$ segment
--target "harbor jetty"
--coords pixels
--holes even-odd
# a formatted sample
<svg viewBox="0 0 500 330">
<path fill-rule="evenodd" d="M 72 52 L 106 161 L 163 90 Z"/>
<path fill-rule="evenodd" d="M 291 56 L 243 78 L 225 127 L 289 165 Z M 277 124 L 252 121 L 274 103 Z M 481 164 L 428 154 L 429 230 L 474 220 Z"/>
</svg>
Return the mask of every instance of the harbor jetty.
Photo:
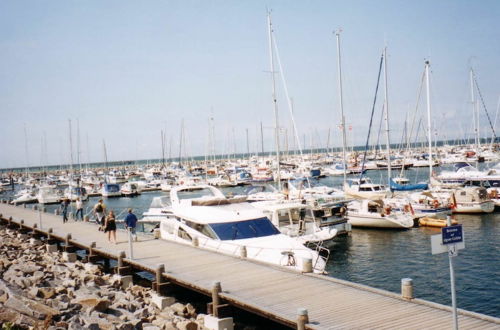
<svg viewBox="0 0 500 330">
<path fill-rule="evenodd" d="M 372 329 L 376 328 L 439 329 L 452 328 L 452 313 L 450 307 L 418 299 L 418 292 L 413 292 L 410 280 L 402 281 L 402 294 L 397 294 L 313 273 L 306 269 L 301 273 L 248 260 L 244 256 L 236 257 L 205 250 L 195 246 L 188 246 L 149 237 L 140 237 L 139 242 L 128 243 L 127 234 L 124 230 L 117 233 L 118 244 L 110 244 L 92 223 L 70 221 L 64 225 L 59 216 L 31 208 L 9 205 L 3 202 L 0 206 L 1 222 L 10 230 L 18 233 L 26 241 L 36 237 L 43 241 L 47 250 L 62 254 L 67 263 L 75 262 L 76 267 L 91 268 L 92 262 L 116 260 L 121 284 L 130 280 L 125 276 L 137 271 L 145 271 L 155 275 L 155 298 L 143 301 L 166 309 L 166 295 L 173 287 L 180 286 L 211 297 L 212 301 L 207 308 L 207 318 L 203 322 L 212 321 L 211 326 L 228 319 L 232 321 L 239 316 L 231 312 L 231 306 L 262 316 L 292 328 L 305 329 Z M 463 329 L 492 329 L 500 327 L 500 319 L 459 309 L 459 326 Z M 144 307 L 144 314 L 151 312 L 149 307 Z M 33 291 L 37 290 L 33 284 Z"/>
</svg>

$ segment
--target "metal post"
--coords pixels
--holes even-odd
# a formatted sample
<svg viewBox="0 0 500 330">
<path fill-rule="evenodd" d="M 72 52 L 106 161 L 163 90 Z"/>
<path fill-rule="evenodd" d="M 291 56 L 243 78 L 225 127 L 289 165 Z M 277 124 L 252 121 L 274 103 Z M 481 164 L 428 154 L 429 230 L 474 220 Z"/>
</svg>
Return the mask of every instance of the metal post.
<svg viewBox="0 0 500 330">
<path fill-rule="evenodd" d="M 39 226 L 41 230 L 42 228 L 42 211 L 43 210 L 39 209 Z"/>
<path fill-rule="evenodd" d="M 451 291 L 452 301 L 452 308 L 453 328 L 454 330 L 458 330 L 458 322 L 457 313 L 456 298 L 455 279 L 453 263 L 453 258 L 456 254 L 456 249 L 455 245 L 450 245 L 448 254 L 449 258 L 450 278 Z M 447 219 L 447 226 L 451 226 L 451 218 L 448 214 Z"/>
<path fill-rule="evenodd" d="M 457 313 L 456 298 L 455 283 L 455 279 L 453 263 L 453 259 L 454 255 L 452 251 L 449 251 L 449 256 L 450 276 L 451 289 L 452 301 L 452 310 L 453 324 L 453 328 L 454 330 L 458 330 L 458 322 Z"/>
<path fill-rule="evenodd" d="M 131 259 L 135 258 L 133 256 L 132 237 L 131 229 L 127 228 L 128 236 L 129 253 L 129 258 Z"/>
</svg>

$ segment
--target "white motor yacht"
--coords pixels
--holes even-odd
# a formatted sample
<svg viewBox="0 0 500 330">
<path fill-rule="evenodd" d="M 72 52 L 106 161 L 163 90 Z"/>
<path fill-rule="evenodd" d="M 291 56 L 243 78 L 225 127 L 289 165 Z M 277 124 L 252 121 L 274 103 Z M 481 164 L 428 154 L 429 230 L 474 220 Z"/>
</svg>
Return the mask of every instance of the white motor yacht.
<svg viewBox="0 0 500 330">
<path fill-rule="evenodd" d="M 101 191 L 101 195 L 104 197 L 119 197 L 122 195 L 120 190 L 120 186 L 118 184 L 104 183 L 102 186 Z"/>
<path fill-rule="evenodd" d="M 122 195 L 127 197 L 136 196 L 140 194 L 140 191 L 136 183 L 126 182 L 120 187 L 120 191 Z"/>
<path fill-rule="evenodd" d="M 280 232 L 297 240 L 304 245 L 312 244 L 316 244 L 327 247 L 331 245 L 338 232 L 334 225 L 330 226 L 320 226 L 320 219 L 316 219 L 314 215 L 314 211 L 305 204 L 298 201 L 264 201 L 252 203 L 252 206 L 263 211 L 271 221 L 280 231 Z"/>
<path fill-rule="evenodd" d="M 43 204 L 53 204 L 60 203 L 61 199 L 61 195 L 58 190 L 57 190 L 50 186 L 42 186 L 38 188 L 38 191 L 36 197 L 38 201 L 38 203 Z"/>
<path fill-rule="evenodd" d="M 17 204 L 32 203 L 36 203 L 37 201 L 36 190 L 31 188 L 27 188 L 20 191 L 15 195 L 11 203 L 15 205 Z"/>
<path fill-rule="evenodd" d="M 78 197 L 82 201 L 87 201 L 89 197 L 86 188 L 82 187 L 74 186 L 70 186 L 64 190 L 64 197 L 67 198 L 72 201 L 76 201 Z"/>
<path fill-rule="evenodd" d="M 279 232 L 264 213 L 245 201 L 246 196 L 240 196 L 233 198 L 227 198 L 217 188 L 207 185 L 199 185 L 195 186 L 181 186 L 173 188 L 170 194 L 172 206 L 172 214 L 161 220 L 160 231 L 162 239 L 174 241 L 186 244 L 196 244 L 202 248 L 240 257 L 245 251 L 247 258 L 261 262 L 277 265 L 298 271 L 302 270 L 305 262 L 312 260 L 313 271 L 317 273 L 323 273 L 326 265 L 326 258 L 321 256 L 318 252 L 306 247 L 296 240 Z"/>
<path fill-rule="evenodd" d="M 370 200 L 365 199 L 361 200 L 351 201 L 348 205 L 347 215 L 348 221 L 353 227 L 391 228 L 394 229 L 407 229 L 414 226 L 413 216 L 409 214 L 392 212 L 392 208 L 384 203 L 382 200 Z"/>
<path fill-rule="evenodd" d="M 379 199 L 383 199 L 387 194 L 390 191 L 382 185 L 378 184 L 373 184 L 369 177 L 358 178 L 348 179 L 344 186 L 344 190 L 345 194 L 351 196 L 359 198 L 370 199 L 375 200 Z"/>
</svg>

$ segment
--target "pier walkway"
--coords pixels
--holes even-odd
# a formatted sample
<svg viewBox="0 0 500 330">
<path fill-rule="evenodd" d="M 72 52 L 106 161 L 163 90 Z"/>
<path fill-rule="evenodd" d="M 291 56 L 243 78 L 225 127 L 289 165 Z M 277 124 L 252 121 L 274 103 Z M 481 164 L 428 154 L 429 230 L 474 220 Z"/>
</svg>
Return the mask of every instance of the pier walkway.
<svg viewBox="0 0 500 330">
<path fill-rule="evenodd" d="M 321 275 L 311 274 L 301 274 L 276 267 L 216 253 L 192 246 L 155 239 L 149 236 L 141 236 L 139 242 L 133 242 L 133 259 L 127 258 L 123 260 L 127 265 L 154 273 L 160 263 L 165 265 L 164 277 L 170 282 L 211 296 L 214 281 L 221 282 L 222 291 L 219 298 L 232 305 L 292 327 L 296 326 L 298 308 L 308 309 L 309 322 L 305 328 L 315 329 L 452 329 L 452 315 L 450 307 L 418 299 L 406 300 L 397 294 Z M 111 259 L 117 259 L 121 251 L 128 251 L 127 233 L 121 229 L 117 231 L 118 244 L 109 244 L 104 233 L 97 231 L 96 224 L 71 221 L 63 225 L 61 216 L 35 211 L 29 208 L 0 204 L 0 213 L 5 220 L 12 216 L 12 222 L 18 225 L 24 220 L 23 226 L 30 228 L 37 224 L 36 231 L 43 233 L 52 228 L 51 236 L 63 241 L 67 234 L 71 234 L 71 244 L 86 250 L 90 249 L 91 242 L 97 243 L 92 252 Z M 464 329 L 500 329 L 500 319 L 459 309 L 459 328 Z"/>
</svg>

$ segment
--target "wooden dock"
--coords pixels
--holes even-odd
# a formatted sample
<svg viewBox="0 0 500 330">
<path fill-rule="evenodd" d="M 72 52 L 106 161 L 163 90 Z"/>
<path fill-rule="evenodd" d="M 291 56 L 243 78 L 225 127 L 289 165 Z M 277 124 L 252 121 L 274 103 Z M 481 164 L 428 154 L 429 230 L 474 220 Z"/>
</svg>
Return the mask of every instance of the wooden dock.
<svg viewBox="0 0 500 330">
<path fill-rule="evenodd" d="M 452 315 L 450 307 L 418 299 L 404 299 L 398 294 L 321 275 L 297 273 L 277 267 L 208 251 L 197 247 L 155 239 L 149 236 L 139 236 L 139 242 L 133 242 L 133 259 L 125 258 L 122 262 L 133 267 L 154 273 L 161 263 L 165 266 L 164 278 L 170 282 L 210 296 L 214 282 L 220 282 L 222 289 L 219 297 L 226 303 L 273 320 L 291 327 L 296 327 L 298 309 L 307 308 L 309 320 L 305 328 L 315 329 L 452 329 Z M 43 234 L 52 229 L 51 237 L 64 242 L 67 235 L 71 235 L 70 244 L 86 250 L 90 249 L 92 241 L 97 244 L 92 252 L 111 259 L 117 259 L 121 251 L 128 253 L 127 232 L 118 230 L 117 234 L 118 244 L 108 243 L 106 235 L 98 231 L 95 224 L 71 221 L 63 225 L 61 216 L 37 211 L 19 206 L 0 204 L 0 213 L 5 221 L 11 217 L 12 227 L 19 227 L 23 219 L 22 228 L 31 229 L 36 225 L 36 231 Z M 464 329 L 500 329 L 500 319 L 459 309 L 459 328 Z"/>
</svg>

